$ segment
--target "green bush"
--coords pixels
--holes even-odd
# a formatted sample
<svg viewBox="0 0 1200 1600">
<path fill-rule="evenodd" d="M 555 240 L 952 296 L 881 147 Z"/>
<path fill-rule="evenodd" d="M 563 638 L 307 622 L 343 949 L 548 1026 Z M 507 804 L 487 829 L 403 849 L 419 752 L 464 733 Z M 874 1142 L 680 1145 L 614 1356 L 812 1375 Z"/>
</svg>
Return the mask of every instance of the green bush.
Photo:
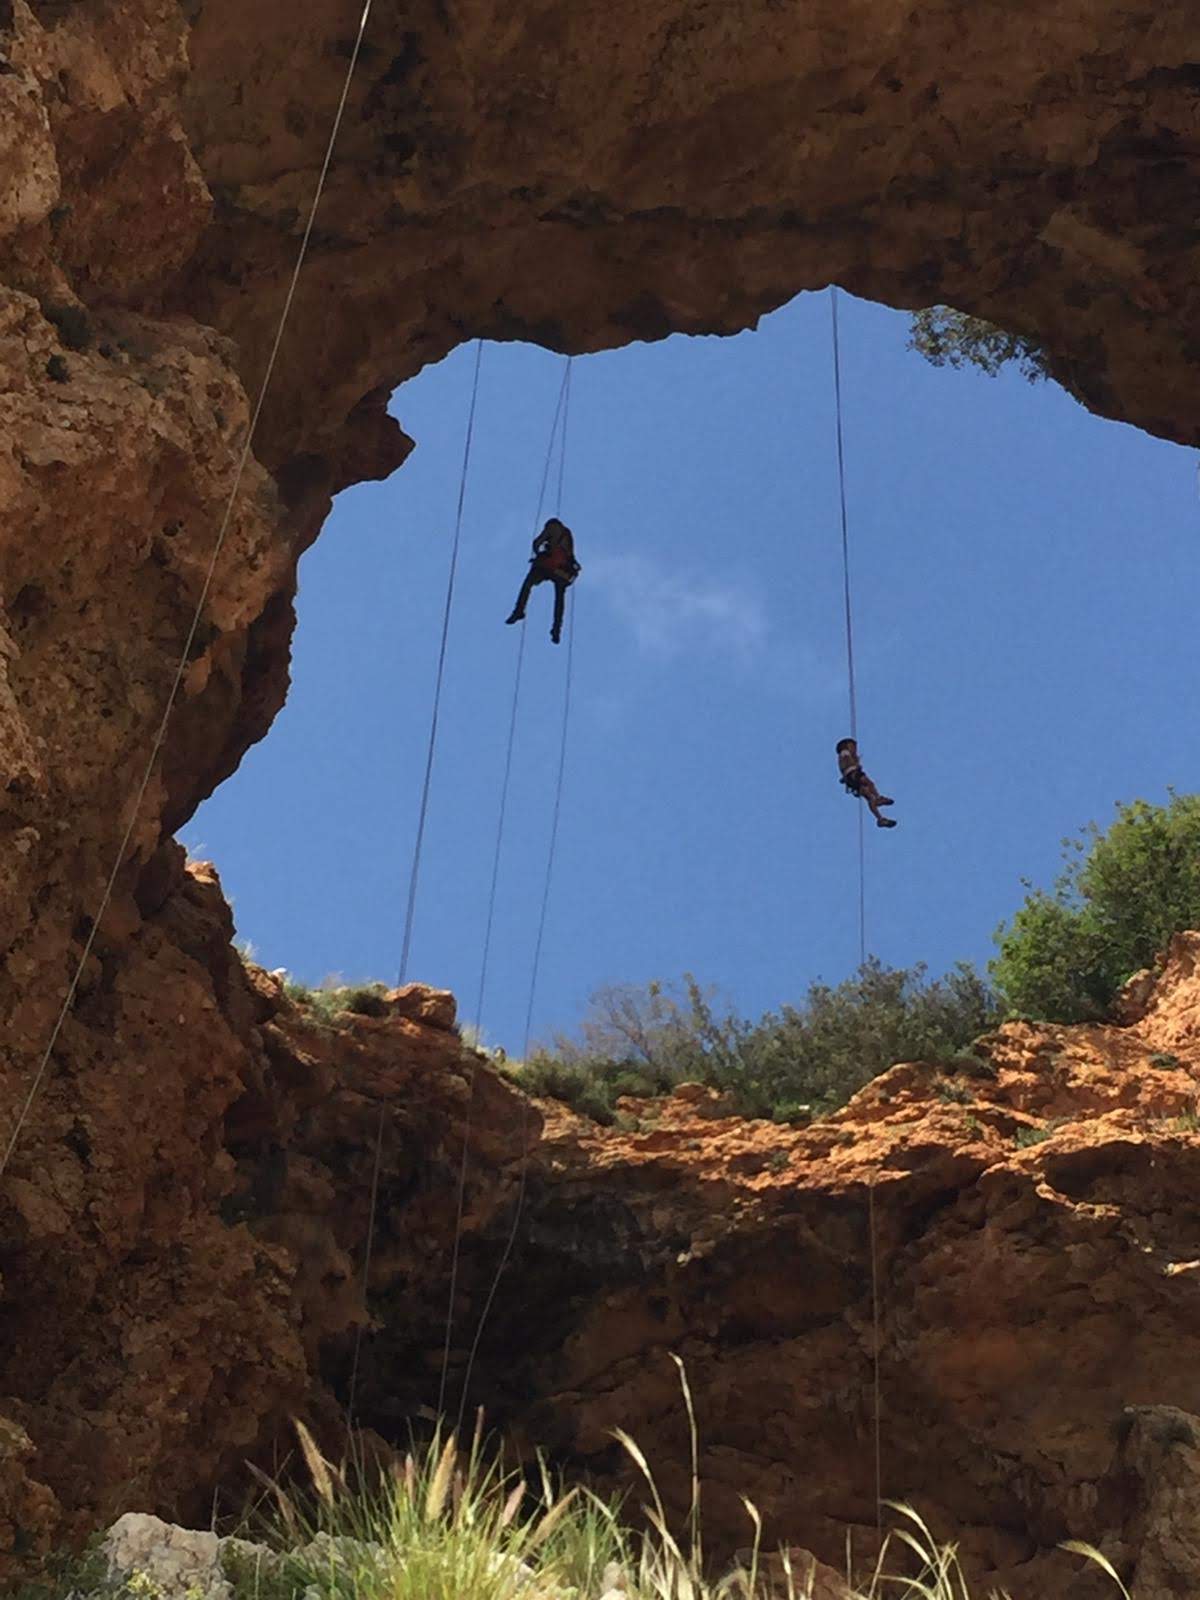
<svg viewBox="0 0 1200 1600">
<path fill-rule="evenodd" d="M 679 984 L 599 990 L 575 1040 L 561 1037 L 513 1074 L 531 1092 L 556 1097 L 600 1121 L 611 1122 L 616 1099 L 625 1094 L 647 1097 L 668 1093 L 681 1081 L 699 1081 L 720 1091 L 739 1114 L 798 1123 L 835 1109 L 877 1074 L 901 1060 L 952 1061 L 994 1020 L 994 1005 L 986 983 L 964 964 L 940 980 L 928 980 L 922 967 L 897 971 L 872 960 L 840 986 L 812 985 L 803 1003 L 753 1022 L 717 1008 L 711 995 L 689 975 Z M 983 1073 L 987 1064 L 972 1058 Z"/>
<path fill-rule="evenodd" d="M 387 986 L 382 983 L 375 983 L 355 986 L 343 991 L 343 1004 L 346 1011 L 354 1014 L 375 1017 L 383 1017 L 389 1014 L 388 1007 L 384 997 L 387 992 Z"/>
<path fill-rule="evenodd" d="M 289 979 L 284 985 L 284 992 L 292 1001 L 319 1023 L 329 1025 L 346 1013 L 376 1017 L 386 1016 L 389 1010 L 383 997 L 387 991 L 386 985 L 378 982 L 362 985 L 324 985 L 314 988 Z"/>
<path fill-rule="evenodd" d="M 1009 1015 L 1019 1013 L 1041 1020 L 1072 1022 L 1103 1019 L 1121 985 L 1137 970 L 1154 965 L 1174 933 L 1200 926 L 1200 796 L 1173 796 L 1165 807 L 1138 801 L 1117 807 L 1117 818 L 1103 835 L 1094 823 L 1080 838 L 1066 842 L 1067 865 L 1051 891 L 1034 889 L 1011 921 L 996 932 L 999 954 L 991 965 L 992 979 Z"/>
<path fill-rule="evenodd" d="M 511 1063 L 503 1070 L 529 1094 L 558 1099 L 579 1113 L 603 1125 L 613 1125 L 617 1100 L 623 1096 L 650 1098 L 668 1093 L 674 1084 L 669 1076 L 648 1064 L 636 1065 L 620 1060 L 576 1053 L 565 1057 L 538 1050 L 525 1063 Z"/>
<path fill-rule="evenodd" d="M 36 1569 L 7 1590 L 10 1600 L 69 1600 L 82 1596 L 106 1596 L 118 1600 L 118 1592 L 125 1586 L 108 1580 L 107 1561 L 100 1547 L 101 1541 L 97 1534 L 81 1552 L 63 1550 L 52 1552 L 37 1563 Z"/>
<path fill-rule="evenodd" d="M 727 1039 L 737 1047 L 714 1051 L 710 1081 L 726 1091 L 747 1114 L 776 1116 L 798 1102 L 824 1114 L 837 1108 L 877 1075 L 901 1060 L 937 1062 L 956 1056 L 994 1021 L 994 1004 L 988 987 L 974 970 L 962 963 L 941 979 L 928 980 L 924 966 L 891 970 L 872 958 L 853 977 L 836 986 L 812 984 L 802 1006 L 765 1016 L 755 1028 L 726 1024 Z"/>
</svg>

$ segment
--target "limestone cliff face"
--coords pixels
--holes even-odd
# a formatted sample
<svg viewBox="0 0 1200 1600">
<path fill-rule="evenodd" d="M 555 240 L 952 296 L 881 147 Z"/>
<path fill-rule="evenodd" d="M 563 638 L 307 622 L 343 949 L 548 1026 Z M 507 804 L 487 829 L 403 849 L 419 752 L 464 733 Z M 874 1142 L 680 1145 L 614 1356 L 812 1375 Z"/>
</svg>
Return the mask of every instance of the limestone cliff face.
<svg viewBox="0 0 1200 1600">
<path fill-rule="evenodd" d="M 549 0 L 544 4 L 378 0 L 289 335 L 170 722 L 95 949 L 0 1193 L 0 1551 L 117 1499 L 148 1498 L 166 1512 L 247 1452 L 266 1448 L 280 1415 L 342 1388 L 375 1105 L 432 1053 L 401 1153 L 388 1151 L 389 1215 L 420 1217 L 428 1255 L 395 1238 L 378 1267 L 387 1327 L 369 1347 L 364 1391 L 381 1426 L 388 1352 L 436 1347 L 453 1162 L 429 1158 L 462 1130 L 458 1046 L 429 1022 L 355 1023 L 350 1058 L 279 1036 L 282 1001 L 241 974 L 215 879 L 185 873 L 170 834 L 268 728 L 286 687 L 296 561 L 342 485 L 396 468 L 410 445 L 384 412 L 390 386 L 466 337 L 527 338 L 579 352 L 681 330 L 736 330 L 796 292 L 831 280 L 900 305 L 947 300 L 1039 337 L 1088 404 L 1175 438 L 1197 442 L 1196 22 L 1180 0 L 1060 0 L 1016 7 L 947 0 L 898 7 L 875 0 Z M 0 0 L 0 1137 L 25 1100 L 133 804 L 227 502 L 358 18 L 357 0 Z M 772 1237 L 791 1207 L 818 1243 L 780 1243 L 793 1275 L 822 1259 L 841 1288 L 862 1288 L 862 1175 L 778 1203 L 756 1235 L 694 1255 L 717 1206 L 759 1189 L 720 1170 L 684 1182 L 677 1212 L 660 1208 L 676 1169 L 629 1152 L 614 1190 L 606 1156 L 572 1133 L 535 1174 L 522 1270 L 547 1273 L 546 1311 L 530 1339 L 515 1299 L 499 1308 L 479 1376 L 505 1412 L 587 1385 L 593 1326 L 637 1352 L 651 1324 L 725 1344 L 735 1337 L 693 1284 L 732 1284 L 746 1338 L 774 1340 Z M 878 1190 L 886 1247 L 902 1258 L 964 1173 L 964 1236 L 991 1239 L 1099 1237 L 1092 1210 L 1037 1200 L 1041 1152 L 992 1170 L 969 1150 L 930 1160 L 939 1174 Z M 489 1078 L 491 1156 L 470 1199 L 464 1314 L 489 1274 L 514 1191 L 512 1093 Z M 1025 1499 L 959 1471 L 951 1512 L 1022 1516 L 1044 1486 L 1053 1526 L 1094 1460 L 1021 1457 Z M 1191 1142 L 1153 1135 L 1170 1155 L 1095 1204 L 1165 1230 Z M 1094 1268 L 1185 1296 L 1189 1274 L 1158 1277 L 1115 1222 Z M 965 1400 L 944 1437 L 965 1459 L 980 1440 L 1010 1461 L 996 1396 L 978 1419 Z M 862 1357 L 839 1341 L 828 1371 L 846 1417 L 860 1419 Z M 608 1327 L 588 1295 L 601 1239 L 621 1316 Z M 825 1509 L 832 1525 L 863 1516 L 859 1478 Z M 898 1144 L 920 1172 L 925 1108 Z M 1137 1169 L 1147 1138 L 1108 1140 Z M 726 1478 L 755 1451 L 727 1441 Z M 979 1336 L 984 1354 L 1013 1344 L 1011 1331 Z M 891 1299 L 895 1353 L 910 1314 Z M 581 1419 L 578 1452 L 599 1448 Z"/>
<path fill-rule="evenodd" d="M 286 999 L 279 980 L 244 966 L 230 948 L 231 918 L 211 870 L 184 867 L 182 850 L 169 849 L 160 904 L 147 910 L 116 980 L 80 1002 L 87 1025 L 113 1042 L 116 1068 L 58 1067 L 46 1087 L 33 1156 L 17 1154 L 4 1181 L 3 1288 L 0 1316 L 0 1561 L 137 1504 L 197 1517 L 218 1485 L 237 1493 L 246 1457 L 268 1463 L 289 1415 L 306 1414 L 341 1449 L 353 1331 L 364 1323 L 362 1276 L 377 1144 L 380 1152 L 380 1242 L 372 1270 L 380 1284 L 445 1301 L 463 1140 L 467 1076 L 450 996 L 416 988 L 395 992 L 379 1016 L 325 1024 Z M 479 1083 L 466 1193 L 477 1225 L 509 1196 L 501 1174 L 519 1156 L 517 1095 L 490 1075 Z M 532 1109 L 526 1125 L 535 1140 L 541 1120 Z"/>
</svg>

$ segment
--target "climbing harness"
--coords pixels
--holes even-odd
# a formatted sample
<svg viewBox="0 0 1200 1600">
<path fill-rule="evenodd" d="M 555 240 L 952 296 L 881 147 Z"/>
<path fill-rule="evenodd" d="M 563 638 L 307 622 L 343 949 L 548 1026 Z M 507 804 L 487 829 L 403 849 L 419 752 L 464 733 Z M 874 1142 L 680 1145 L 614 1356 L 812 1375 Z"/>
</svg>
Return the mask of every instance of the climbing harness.
<svg viewBox="0 0 1200 1600">
<path fill-rule="evenodd" d="M 837 466 L 839 487 L 844 616 L 850 727 L 850 737 L 857 742 L 857 702 L 845 462 L 839 321 L 837 285 L 830 285 L 832 347 L 835 409 Z M 867 955 L 865 891 L 865 854 L 863 814 L 861 806 L 858 810 L 858 886 L 859 964 L 865 966 Z"/>
<path fill-rule="evenodd" d="M 160 754 L 206 606 L 272 380 L 329 173 L 374 1 L 365 0 L 308 217 L 255 405 L 235 471 L 234 478 L 191 621 L 145 767 L 119 847 L 69 985 L 29 1091 L 0 1160 L 0 1178 L 4 1174 L 35 1101 L 88 962 L 101 924 L 109 905 Z"/>
<path fill-rule="evenodd" d="M 553 814 L 526 1014 L 522 1059 L 528 1056 L 538 977 L 551 889 L 561 811 L 573 674 L 575 607 L 568 590 L 567 636 L 568 640 L 566 682 Z M 502 1276 L 514 1247 L 524 1206 L 528 1167 L 528 1098 L 521 1099 L 521 1159 L 517 1201 L 510 1230 L 470 1347 L 463 1378 L 455 1431 L 462 1427 L 470 1380 L 482 1336 Z M 491 936 L 517 714 L 525 635 L 522 629 L 509 730 L 509 741 L 501 796 L 476 1017 L 481 1026 Z M 468 1118 L 464 1132 L 447 1321 L 438 1407 L 440 1417 L 444 1404 L 452 1336 L 454 1301 L 456 1297 L 470 1132 L 478 1062 L 473 1058 L 468 1091 Z M 556 438 L 561 421 L 561 441 L 555 515 L 562 513 L 572 368 L 572 358 L 567 357 L 544 467 L 534 526 L 540 528 Z"/>
</svg>

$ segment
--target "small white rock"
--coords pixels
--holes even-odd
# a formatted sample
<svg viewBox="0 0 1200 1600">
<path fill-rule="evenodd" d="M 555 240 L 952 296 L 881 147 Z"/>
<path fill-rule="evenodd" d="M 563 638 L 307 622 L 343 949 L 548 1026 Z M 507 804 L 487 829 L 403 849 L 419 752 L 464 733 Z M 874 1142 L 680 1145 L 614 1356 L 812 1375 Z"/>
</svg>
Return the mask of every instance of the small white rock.
<svg viewBox="0 0 1200 1600">
<path fill-rule="evenodd" d="M 151 1583 L 161 1600 L 231 1600 L 232 1588 L 221 1572 L 220 1541 L 216 1534 L 179 1528 L 147 1514 L 126 1513 L 110 1529 L 103 1546 L 110 1579 L 127 1581 L 138 1574 Z"/>
</svg>

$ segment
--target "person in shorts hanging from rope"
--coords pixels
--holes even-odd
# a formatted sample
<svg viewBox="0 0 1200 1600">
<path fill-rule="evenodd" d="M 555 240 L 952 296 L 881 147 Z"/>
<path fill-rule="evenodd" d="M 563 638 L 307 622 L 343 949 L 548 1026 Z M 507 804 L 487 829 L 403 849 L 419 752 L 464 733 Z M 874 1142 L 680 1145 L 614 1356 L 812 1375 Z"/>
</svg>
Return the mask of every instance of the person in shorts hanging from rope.
<svg viewBox="0 0 1200 1600">
<path fill-rule="evenodd" d="M 566 592 L 582 570 L 575 557 L 573 536 L 569 528 L 556 517 L 551 517 L 533 541 L 530 569 L 523 583 L 515 605 L 505 623 L 512 624 L 524 620 L 526 606 L 533 587 L 545 581 L 553 582 L 555 589 L 554 611 L 551 638 L 554 643 L 560 643 Z"/>
<path fill-rule="evenodd" d="M 865 772 L 861 764 L 856 741 L 852 738 L 844 738 L 838 742 L 836 749 L 841 781 L 848 793 L 864 800 L 881 828 L 892 828 L 898 825 L 895 820 L 882 815 L 881 808 L 891 806 L 895 802 L 889 797 L 882 795 L 875 784 Z"/>
</svg>

